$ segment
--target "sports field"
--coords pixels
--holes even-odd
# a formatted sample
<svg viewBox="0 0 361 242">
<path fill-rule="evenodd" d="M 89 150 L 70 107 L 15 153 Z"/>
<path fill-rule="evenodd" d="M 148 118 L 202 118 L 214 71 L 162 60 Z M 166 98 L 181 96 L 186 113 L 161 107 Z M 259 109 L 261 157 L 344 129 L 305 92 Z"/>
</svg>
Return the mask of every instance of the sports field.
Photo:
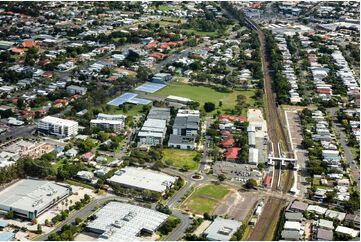
<svg viewBox="0 0 361 242">
<path fill-rule="evenodd" d="M 185 210 L 197 214 L 202 214 L 207 213 L 211 214 L 217 205 L 222 202 L 222 201 L 230 191 L 229 187 L 225 185 L 220 185 L 209 184 L 203 185 L 197 188 L 186 200 L 181 207 Z"/>
<path fill-rule="evenodd" d="M 220 100 L 223 104 L 220 110 L 223 114 L 224 113 L 231 110 L 235 108 L 237 96 L 241 94 L 246 97 L 246 101 L 251 107 L 255 105 L 253 97 L 256 91 L 252 90 L 235 90 L 231 92 L 221 92 L 216 90 L 209 87 L 199 86 L 194 86 L 182 83 L 171 82 L 164 88 L 154 93 L 154 95 L 161 97 L 166 97 L 170 95 L 173 95 L 188 98 L 192 100 L 200 103 L 200 108 L 203 108 L 204 102 L 213 102 L 217 108 Z"/>
<path fill-rule="evenodd" d="M 196 151 L 190 150 L 168 149 L 163 149 L 162 154 L 163 152 L 163 157 L 162 161 L 166 164 L 177 168 L 185 168 L 185 166 L 187 170 L 194 170 L 198 169 L 199 163 L 193 160 L 197 153 Z"/>
</svg>

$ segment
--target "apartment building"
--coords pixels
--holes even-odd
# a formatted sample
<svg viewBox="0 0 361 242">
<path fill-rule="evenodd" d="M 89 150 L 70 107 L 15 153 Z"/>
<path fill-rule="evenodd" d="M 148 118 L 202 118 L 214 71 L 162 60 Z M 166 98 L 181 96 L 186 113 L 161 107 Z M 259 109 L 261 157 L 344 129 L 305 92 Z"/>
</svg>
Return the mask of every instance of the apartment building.
<svg viewBox="0 0 361 242">
<path fill-rule="evenodd" d="M 92 119 L 90 122 L 90 127 L 92 128 L 96 127 L 102 129 L 111 129 L 115 132 L 119 133 L 120 132 L 124 129 L 125 120 L 126 116 L 124 115 L 111 115 L 100 113 L 99 112 L 96 119 Z"/>
<path fill-rule="evenodd" d="M 68 137 L 73 136 L 78 134 L 78 122 L 72 120 L 68 120 L 50 116 L 47 116 L 43 118 L 37 123 L 37 128 L 38 132 L 49 135 L 55 135 L 59 137 Z"/>
</svg>

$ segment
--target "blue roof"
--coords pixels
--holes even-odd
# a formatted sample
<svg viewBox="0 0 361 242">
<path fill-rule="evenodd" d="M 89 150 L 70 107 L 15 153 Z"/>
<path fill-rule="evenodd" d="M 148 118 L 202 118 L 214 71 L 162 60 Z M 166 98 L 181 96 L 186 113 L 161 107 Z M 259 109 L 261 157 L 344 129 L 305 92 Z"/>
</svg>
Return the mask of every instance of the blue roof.
<svg viewBox="0 0 361 242">
<path fill-rule="evenodd" d="M 52 152 L 59 153 L 63 151 L 65 149 L 63 147 L 57 146 L 59 147 L 55 147 Z"/>
<path fill-rule="evenodd" d="M 0 220 L 0 227 L 6 227 L 8 224 L 8 222 L 4 220 Z"/>
<path fill-rule="evenodd" d="M 0 241 L 8 241 L 12 240 L 15 236 L 15 233 L 9 232 L 0 232 Z"/>
</svg>

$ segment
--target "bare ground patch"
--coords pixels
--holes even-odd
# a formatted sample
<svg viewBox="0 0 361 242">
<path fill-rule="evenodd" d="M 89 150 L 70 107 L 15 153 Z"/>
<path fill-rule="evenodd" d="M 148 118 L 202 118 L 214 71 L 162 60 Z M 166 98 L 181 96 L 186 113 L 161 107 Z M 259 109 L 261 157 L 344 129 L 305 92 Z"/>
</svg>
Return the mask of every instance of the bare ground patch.
<svg viewBox="0 0 361 242">
<path fill-rule="evenodd" d="M 213 213 L 213 215 L 224 216 L 228 215 L 226 216 L 229 218 L 235 219 L 241 221 L 242 221 L 247 217 L 248 213 L 252 210 L 256 203 L 258 199 L 257 196 L 253 193 L 241 193 L 236 190 L 232 190 L 224 199 L 215 209 Z"/>
</svg>

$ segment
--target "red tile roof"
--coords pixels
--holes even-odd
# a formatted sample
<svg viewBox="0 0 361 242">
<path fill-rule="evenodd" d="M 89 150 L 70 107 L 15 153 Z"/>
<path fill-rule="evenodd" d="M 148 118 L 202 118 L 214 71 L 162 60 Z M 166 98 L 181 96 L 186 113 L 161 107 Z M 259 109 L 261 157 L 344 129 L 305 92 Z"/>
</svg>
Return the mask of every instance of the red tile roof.
<svg viewBox="0 0 361 242">
<path fill-rule="evenodd" d="M 221 144 L 222 144 L 223 147 L 230 147 L 234 145 L 235 141 L 233 138 L 230 138 L 222 140 Z"/>
<path fill-rule="evenodd" d="M 94 156 L 95 155 L 91 152 L 88 152 L 84 154 L 83 153 L 82 158 L 88 160 L 93 158 Z"/>
<path fill-rule="evenodd" d="M 152 57 L 156 59 L 163 59 L 168 55 L 159 52 L 155 52 L 147 55 L 150 57 Z"/>
<path fill-rule="evenodd" d="M 24 41 L 24 42 L 20 44 L 20 47 L 23 48 L 28 48 L 37 47 L 37 45 L 34 41 L 27 39 L 25 40 Z"/>
<path fill-rule="evenodd" d="M 317 90 L 319 94 L 331 94 L 332 92 L 332 90 L 330 89 L 319 89 Z"/>
<path fill-rule="evenodd" d="M 24 53 L 24 49 L 16 48 L 11 48 L 11 52 L 18 54 L 20 54 Z"/>
<path fill-rule="evenodd" d="M 247 118 L 243 116 L 232 116 L 224 115 L 220 115 L 218 119 L 219 119 L 220 122 L 233 122 L 237 121 L 239 122 L 243 122 L 247 121 Z"/>
<path fill-rule="evenodd" d="M 153 48 L 157 46 L 157 42 L 155 41 L 153 41 L 144 46 L 145 49 L 148 49 Z"/>
<path fill-rule="evenodd" d="M 231 148 L 227 148 L 226 153 L 225 151 L 224 157 L 227 159 L 237 159 L 238 157 L 238 153 L 241 149 L 242 148 L 233 147 Z"/>
</svg>

